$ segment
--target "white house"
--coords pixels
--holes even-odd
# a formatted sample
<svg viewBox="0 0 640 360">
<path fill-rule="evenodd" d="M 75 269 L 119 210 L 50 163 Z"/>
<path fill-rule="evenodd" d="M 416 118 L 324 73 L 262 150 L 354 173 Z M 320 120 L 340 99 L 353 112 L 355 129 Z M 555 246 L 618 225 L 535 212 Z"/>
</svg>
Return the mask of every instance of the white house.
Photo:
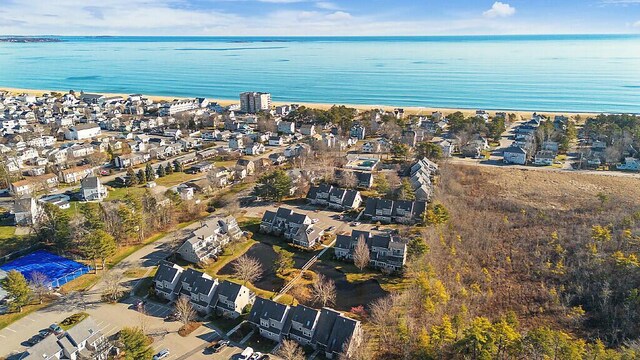
<svg viewBox="0 0 640 360">
<path fill-rule="evenodd" d="M 84 201 L 102 201 L 107 195 L 107 189 L 101 183 L 99 179 L 95 176 L 87 176 L 81 180 L 81 186 L 80 193 Z"/>
<path fill-rule="evenodd" d="M 101 128 L 96 124 L 90 124 L 81 124 L 74 126 L 69 127 L 65 132 L 65 138 L 68 140 L 80 140 L 93 138 L 101 134 Z"/>
<path fill-rule="evenodd" d="M 503 157 L 504 163 L 510 164 L 514 164 L 525 165 L 527 161 L 527 152 L 520 147 L 512 146 L 504 150 L 504 154 Z"/>
</svg>

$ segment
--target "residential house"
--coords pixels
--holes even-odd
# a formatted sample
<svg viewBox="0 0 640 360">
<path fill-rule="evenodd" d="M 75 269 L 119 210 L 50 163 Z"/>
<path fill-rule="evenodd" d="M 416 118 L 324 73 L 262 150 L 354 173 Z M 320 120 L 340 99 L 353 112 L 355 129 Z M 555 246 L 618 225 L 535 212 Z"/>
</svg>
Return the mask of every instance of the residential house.
<svg viewBox="0 0 640 360">
<path fill-rule="evenodd" d="M 242 235 L 242 232 L 238 226 L 236 219 L 231 216 L 224 218 L 212 218 L 203 223 L 198 229 L 194 230 L 180 247 L 177 252 L 183 259 L 192 263 L 200 263 L 208 259 L 215 259 L 222 251 L 224 246 L 231 241 L 239 239 Z"/>
<path fill-rule="evenodd" d="M 177 299 L 177 295 L 180 291 L 181 277 L 184 269 L 178 265 L 163 261 L 159 265 L 153 280 L 154 284 L 155 294 L 158 296 L 170 301 L 173 301 Z"/>
<path fill-rule="evenodd" d="M 101 130 L 99 125 L 95 124 L 85 123 L 87 124 L 81 124 L 69 127 L 65 132 L 65 139 L 70 140 L 79 140 L 88 139 L 96 137 L 101 134 Z"/>
<path fill-rule="evenodd" d="M 546 150 L 541 150 L 536 153 L 534 160 L 534 164 L 537 165 L 544 165 L 548 166 L 552 165 L 554 160 L 555 160 L 556 154 L 554 151 Z"/>
<path fill-rule="evenodd" d="M 368 198 L 365 204 L 364 217 L 369 219 L 374 222 L 389 223 L 395 223 L 412 224 L 420 222 L 423 214 L 426 209 L 426 201 L 395 201 L 386 199 L 374 198 Z"/>
<path fill-rule="evenodd" d="M 81 180 L 80 194 L 83 200 L 88 201 L 101 201 L 107 197 L 108 193 L 106 188 L 101 182 L 98 177 L 94 176 L 87 176 Z"/>
<path fill-rule="evenodd" d="M 114 160 L 114 165 L 119 168 L 122 169 L 139 165 L 148 162 L 151 158 L 150 154 L 131 153 L 117 156 Z"/>
<path fill-rule="evenodd" d="M 21 359 L 28 360 L 57 360 L 62 359 L 77 360 L 81 359 L 106 360 L 110 353 L 113 346 L 107 339 L 95 322 L 91 317 L 88 317 L 67 330 L 60 336 L 47 336 L 42 341 L 27 349 L 26 353 L 22 355 Z"/>
<path fill-rule="evenodd" d="M 374 142 L 367 142 L 362 145 L 361 151 L 364 153 L 380 153 L 381 151 L 381 146 L 379 142 L 378 142 L 372 141 Z"/>
<path fill-rule="evenodd" d="M 323 352 L 328 359 L 338 359 L 342 353 L 350 354 L 353 350 L 360 339 L 362 331 L 360 322 L 356 320 L 349 318 L 337 311 L 329 308 L 322 308 L 313 337 L 312 343 L 315 348 Z"/>
<path fill-rule="evenodd" d="M 311 187 L 307 195 L 307 200 L 314 204 L 325 206 L 341 211 L 356 209 L 362 204 L 362 199 L 359 191 L 347 189 L 343 189 L 322 183 L 319 187 Z"/>
<path fill-rule="evenodd" d="M 254 175 L 256 166 L 254 161 L 247 159 L 242 159 L 242 158 L 237 160 L 236 165 L 236 169 L 242 169 L 246 170 L 246 176 L 250 176 Z"/>
<path fill-rule="evenodd" d="M 294 134 L 295 132 L 295 123 L 293 122 L 284 121 L 280 121 L 277 126 L 277 130 L 279 133 L 286 134 Z"/>
<path fill-rule="evenodd" d="M 257 327 L 260 335 L 275 342 L 281 342 L 283 335 L 283 331 L 288 314 L 290 310 L 289 306 L 278 303 L 272 300 L 257 297 L 248 316 L 247 321 Z"/>
<path fill-rule="evenodd" d="M 20 226 L 27 226 L 32 225 L 37 222 L 41 211 L 41 209 L 37 201 L 32 197 L 25 197 L 27 198 L 14 199 L 14 205 L 12 211 L 14 218 L 14 224 Z"/>
<path fill-rule="evenodd" d="M 247 306 L 253 304 L 255 300 L 255 293 L 244 286 L 224 280 L 219 285 L 211 305 L 212 308 L 216 313 L 225 317 L 235 318 L 239 317 Z"/>
<path fill-rule="evenodd" d="M 364 140 L 366 136 L 366 131 L 365 127 L 359 124 L 354 124 L 350 130 L 350 136 L 359 140 Z"/>
<path fill-rule="evenodd" d="M 203 272 L 200 277 L 198 277 L 194 280 L 189 299 L 194 309 L 199 313 L 204 315 L 208 314 L 212 311 L 211 304 L 215 296 L 215 293 L 219 284 L 218 279 L 215 279 Z"/>
<path fill-rule="evenodd" d="M 265 146 L 261 143 L 259 143 L 255 142 L 248 146 L 244 149 L 244 153 L 247 155 L 259 155 L 264 153 L 265 151 Z"/>
<path fill-rule="evenodd" d="M 291 308 L 288 315 L 283 332 L 289 338 L 295 341 L 303 346 L 307 346 L 312 344 L 313 339 L 321 313 L 320 310 L 315 309 L 302 305 L 298 305 Z"/>
<path fill-rule="evenodd" d="M 527 161 L 527 152 L 523 148 L 516 146 L 511 146 L 504 150 L 503 159 L 504 163 L 509 164 L 514 164 L 525 165 Z"/>
<path fill-rule="evenodd" d="M 316 133 L 316 129 L 314 124 L 303 124 L 300 128 L 300 132 L 302 135 L 309 136 L 314 136 Z"/>
<path fill-rule="evenodd" d="M 268 140 L 268 145 L 271 146 L 282 146 L 284 145 L 284 141 L 282 137 L 280 136 L 270 136 Z"/>
<path fill-rule="evenodd" d="M 370 254 L 369 267 L 384 269 L 388 271 L 400 271 L 406 263 L 407 249 L 407 242 L 394 235 L 388 233 L 378 234 L 374 234 L 364 231 L 353 230 L 351 235 L 337 235 L 336 242 L 334 249 L 335 256 L 339 259 L 353 261 L 353 253 L 360 238 L 363 238 L 369 250 Z"/>
<path fill-rule="evenodd" d="M 56 188 L 58 184 L 58 177 L 54 174 L 46 174 L 39 176 L 33 177 L 18 181 L 10 184 L 9 190 L 11 194 L 19 197 L 32 194 L 38 191 L 45 190 L 50 190 Z"/>
<path fill-rule="evenodd" d="M 94 168 L 89 165 L 84 165 L 86 166 L 75 167 L 59 171 L 59 181 L 63 183 L 70 184 L 76 183 L 80 181 L 84 178 L 88 176 L 92 176 L 94 173 Z"/>
</svg>

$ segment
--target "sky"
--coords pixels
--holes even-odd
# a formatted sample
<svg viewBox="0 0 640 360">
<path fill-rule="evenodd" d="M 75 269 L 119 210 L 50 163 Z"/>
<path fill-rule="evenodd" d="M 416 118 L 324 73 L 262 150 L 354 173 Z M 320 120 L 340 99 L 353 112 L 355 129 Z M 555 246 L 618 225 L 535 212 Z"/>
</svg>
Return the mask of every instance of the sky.
<svg viewBox="0 0 640 360">
<path fill-rule="evenodd" d="M 568 34 L 640 33 L 640 0 L 385 0 L 99 0 L 0 0 L 0 34 L 7 35 L 194 35 L 231 36 L 278 36 L 453 35 Z"/>
</svg>

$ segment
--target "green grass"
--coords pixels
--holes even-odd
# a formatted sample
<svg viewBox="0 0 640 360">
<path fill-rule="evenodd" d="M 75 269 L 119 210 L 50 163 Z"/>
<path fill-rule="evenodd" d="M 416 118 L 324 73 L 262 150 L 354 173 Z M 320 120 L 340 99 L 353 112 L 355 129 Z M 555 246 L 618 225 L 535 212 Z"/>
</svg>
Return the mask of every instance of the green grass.
<svg viewBox="0 0 640 360">
<path fill-rule="evenodd" d="M 91 273 L 85 274 L 63 285 L 60 289 L 60 293 L 68 293 L 78 291 L 84 291 L 88 289 L 97 283 L 102 277 L 102 272 L 97 273 Z"/>
<path fill-rule="evenodd" d="M 20 249 L 24 249 L 28 247 L 32 244 L 29 236 L 15 235 L 16 227 L 14 226 L 0 226 L 0 254 L 7 254 Z"/>
<path fill-rule="evenodd" d="M 189 174 L 182 172 L 177 173 L 169 174 L 161 178 L 156 179 L 155 181 L 157 185 L 168 187 L 174 186 L 203 176 L 205 175 L 200 173 L 194 174 Z"/>
<path fill-rule="evenodd" d="M 126 187 L 118 188 L 110 188 L 110 191 L 108 193 L 107 200 L 123 200 L 126 196 L 128 194 L 140 196 L 144 194 L 147 189 L 143 186 L 136 186 L 127 188 Z"/>
</svg>

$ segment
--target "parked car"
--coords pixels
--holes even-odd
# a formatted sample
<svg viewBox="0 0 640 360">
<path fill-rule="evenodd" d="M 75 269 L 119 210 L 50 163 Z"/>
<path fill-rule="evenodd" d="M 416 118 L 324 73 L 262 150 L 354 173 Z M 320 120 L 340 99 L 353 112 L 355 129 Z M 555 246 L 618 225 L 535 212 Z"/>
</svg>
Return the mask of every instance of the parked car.
<svg viewBox="0 0 640 360">
<path fill-rule="evenodd" d="M 153 356 L 153 360 L 160 360 L 165 358 L 169 356 L 170 355 L 170 351 L 168 349 L 164 349 L 160 351 L 160 352 Z"/>
<path fill-rule="evenodd" d="M 319 222 L 319 219 L 317 218 L 313 218 L 312 221 L 313 225 L 314 224 Z"/>
<path fill-rule="evenodd" d="M 33 335 L 30 339 L 26 341 L 27 346 L 33 346 L 40 342 L 43 338 L 40 334 Z"/>
<path fill-rule="evenodd" d="M 178 320 L 178 316 L 177 312 L 174 312 L 167 315 L 168 316 L 164 319 L 167 321 L 176 321 Z"/>
<path fill-rule="evenodd" d="M 252 360 L 257 360 L 262 357 L 263 354 L 259 352 L 254 352 L 249 359 Z"/>
<path fill-rule="evenodd" d="M 361 222 L 360 222 L 354 221 L 356 222 L 353 222 L 349 225 L 353 226 L 357 226 L 361 225 Z"/>
<path fill-rule="evenodd" d="M 269 360 L 270 358 L 271 357 L 267 354 L 263 354 L 258 360 Z"/>
<path fill-rule="evenodd" d="M 211 350 L 216 353 L 221 351 L 221 350 L 226 347 L 231 343 L 227 340 L 221 340 L 215 344 L 211 347 Z"/>
<path fill-rule="evenodd" d="M 43 338 L 51 334 L 52 332 L 52 330 L 48 328 L 39 331 L 39 335 Z"/>
<path fill-rule="evenodd" d="M 325 231 L 330 232 L 331 232 L 335 230 L 336 228 L 335 226 L 331 226 Z"/>
<path fill-rule="evenodd" d="M 49 326 L 49 328 L 55 335 L 59 335 L 63 333 L 63 329 L 57 324 L 54 323 Z"/>
<path fill-rule="evenodd" d="M 253 349 L 250 347 L 245 348 L 243 351 L 240 355 L 239 360 L 249 360 L 253 354 Z"/>
</svg>

